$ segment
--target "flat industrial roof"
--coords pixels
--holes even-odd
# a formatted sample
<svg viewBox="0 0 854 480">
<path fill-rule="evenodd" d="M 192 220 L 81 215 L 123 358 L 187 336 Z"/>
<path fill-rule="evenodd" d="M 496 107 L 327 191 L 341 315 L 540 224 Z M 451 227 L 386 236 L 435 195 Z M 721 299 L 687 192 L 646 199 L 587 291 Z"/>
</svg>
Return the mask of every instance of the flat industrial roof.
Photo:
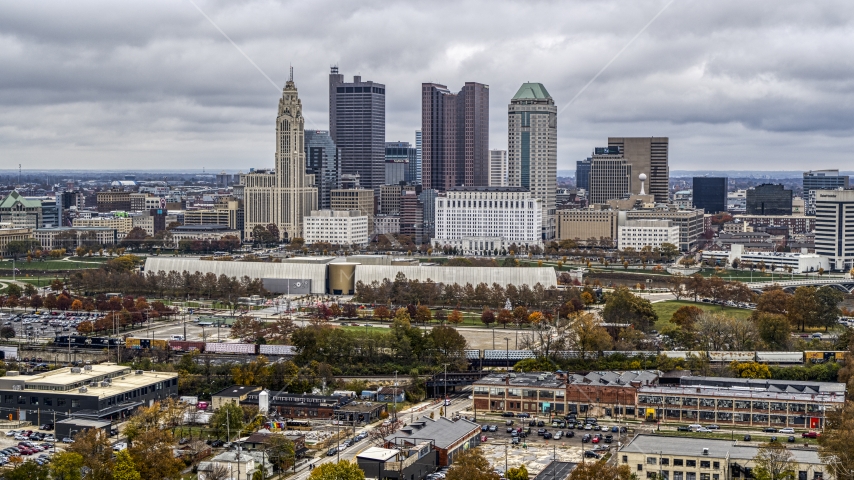
<svg viewBox="0 0 854 480">
<path fill-rule="evenodd" d="M 550 388 L 561 388 L 566 386 L 566 381 L 562 380 L 552 373 L 535 373 L 501 373 L 491 374 L 475 382 L 474 385 L 481 386 L 539 387 Z M 509 384 L 508 381 L 508 374 L 509 376 Z"/>
<path fill-rule="evenodd" d="M 39 391 L 102 397 L 108 397 L 146 386 L 161 381 L 177 378 L 178 373 L 145 371 L 138 374 L 132 368 L 109 363 L 92 365 L 90 370 L 81 368 L 79 373 L 72 373 L 71 368 L 64 368 L 33 375 L 20 375 L 0 377 L 0 389 L 11 390 L 13 385 L 24 385 L 24 391 L 35 392 Z M 101 382 L 108 377 L 110 383 L 106 386 L 101 386 Z M 87 392 L 80 392 L 77 388 L 86 386 Z"/>
<path fill-rule="evenodd" d="M 388 449 L 377 447 L 370 447 L 357 455 L 356 457 L 370 460 L 383 461 L 387 461 L 396 456 L 401 452 L 396 449 Z"/>
<path fill-rule="evenodd" d="M 704 456 L 722 458 L 739 459 L 747 461 L 756 458 L 759 446 L 742 444 L 737 441 L 722 439 L 711 439 L 690 437 L 662 436 L 646 434 L 639 434 L 618 451 L 653 455 L 696 456 Z M 806 464 L 822 464 L 818 455 L 818 451 L 814 449 L 788 448 L 796 462 Z M 708 455 L 703 455 L 703 449 L 709 449 Z"/>
</svg>

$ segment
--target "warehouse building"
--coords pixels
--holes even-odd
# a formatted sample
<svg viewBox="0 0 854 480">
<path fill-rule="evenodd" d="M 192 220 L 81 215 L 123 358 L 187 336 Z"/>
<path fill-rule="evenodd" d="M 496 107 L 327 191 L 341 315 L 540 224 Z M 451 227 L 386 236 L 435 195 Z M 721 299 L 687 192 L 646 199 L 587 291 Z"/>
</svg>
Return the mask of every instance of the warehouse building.
<svg viewBox="0 0 854 480">
<path fill-rule="evenodd" d="M 261 279 L 266 289 L 275 293 L 352 295 L 355 290 L 355 284 L 360 281 L 366 284 L 387 279 L 394 280 L 400 272 L 408 279 L 446 284 L 475 285 L 480 283 L 518 286 L 525 285 L 532 287 L 539 284 L 546 288 L 557 287 L 557 278 L 553 267 L 505 268 L 479 267 L 447 267 L 436 265 L 413 265 L 410 261 L 400 262 L 390 261 L 391 265 L 362 256 L 347 257 L 300 257 L 286 260 L 280 263 L 218 261 L 175 257 L 147 257 L 143 272 L 169 271 L 210 273 L 240 278 L 244 276 Z M 399 266 L 393 263 L 406 263 Z"/>
<path fill-rule="evenodd" d="M 618 464 L 628 466 L 634 478 L 656 478 L 670 480 L 714 480 L 749 479 L 753 478 L 753 470 L 756 466 L 755 459 L 759 451 L 759 446 L 735 443 L 731 440 L 717 439 L 661 436 L 646 434 L 639 434 L 617 452 Z M 799 480 L 817 480 L 828 478 L 827 469 L 819 457 L 818 450 L 811 448 L 789 448 L 787 452 L 791 453 L 794 473 Z"/>
<path fill-rule="evenodd" d="M 9 414 L 20 420 L 38 421 L 38 417 L 49 418 L 55 413 L 64 417 L 72 415 L 76 418 L 106 420 L 126 418 L 139 406 L 150 406 L 167 398 L 177 396 L 177 373 L 159 372 L 149 372 L 109 363 L 81 367 L 63 368 L 38 374 L 22 376 L 15 371 L 8 371 L 5 377 L 0 378 L 0 411 L 5 417 Z"/>
</svg>

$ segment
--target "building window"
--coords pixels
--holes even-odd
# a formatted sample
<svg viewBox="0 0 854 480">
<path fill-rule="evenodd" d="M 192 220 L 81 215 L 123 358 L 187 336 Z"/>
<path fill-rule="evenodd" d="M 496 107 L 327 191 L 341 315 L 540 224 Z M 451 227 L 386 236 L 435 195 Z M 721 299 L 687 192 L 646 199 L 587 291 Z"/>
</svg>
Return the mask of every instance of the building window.
<svg viewBox="0 0 854 480">
<path fill-rule="evenodd" d="M 643 471 L 643 465 L 641 464 L 637 464 L 637 471 Z"/>
<path fill-rule="evenodd" d="M 80 402 L 81 401 L 72 399 L 71 403 L 71 407 L 74 408 L 79 408 L 80 404 Z"/>
<path fill-rule="evenodd" d="M 683 459 L 674 459 L 673 461 L 673 465 L 676 466 L 683 466 Z"/>
<path fill-rule="evenodd" d="M 690 460 L 686 460 L 686 466 L 689 467 L 696 467 L 696 460 L 692 460 L 688 459 Z"/>
<path fill-rule="evenodd" d="M 711 463 L 709 462 L 711 461 L 701 461 L 700 463 L 700 467 L 703 468 L 710 468 Z"/>
<path fill-rule="evenodd" d="M 660 460 L 660 464 L 663 466 L 668 466 L 669 464 L 669 458 L 661 458 Z"/>
<path fill-rule="evenodd" d="M 37 397 L 33 396 L 32 398 L 31 396 L 30 404 L 33 405 L 39 405 L 39 397 Z"/>
<path fill-rule="evenodd" d="M 713 461 L 713 469 L 720 469 L 720 462 L 715 461 L 714 463 Z"/>
<path fill-rule="evenodd" d="M 647 459 L 646 463 L 649 465 L 656 465 L 657 463 L 657 458 L 655 457 L 647 457 Z"/>
</svg>

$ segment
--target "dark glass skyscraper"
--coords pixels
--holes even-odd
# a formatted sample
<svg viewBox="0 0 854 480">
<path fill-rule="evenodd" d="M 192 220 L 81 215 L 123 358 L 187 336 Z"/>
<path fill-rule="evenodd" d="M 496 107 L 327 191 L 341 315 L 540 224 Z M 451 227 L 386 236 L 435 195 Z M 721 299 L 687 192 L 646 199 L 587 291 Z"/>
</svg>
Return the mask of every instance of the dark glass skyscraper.
<svg viewBox="0 0 854 480">
<path fill-rule="evenodd" d="M 422 83 L 422 183 L 424 187 L 444 191 L 455 186 L 489 186 L 489 86 L 474 82 L 466 82 L 462 90 L 455 94 L 450 92 L 446 86 L 434 83 Z"/>
<path fill-rule="evenodd" d="M 333 141 L 328 131 L 305 130 L 305 137 L 306 173 L 315 175 L 315 184 L 318 190 L 318 209 L 331 209 L 330 191 L 339 187 L 340 173 L 340 152 Z"/>
<path fill-rule="evenodd" d="M 415 170 L 412 166 L 417 164 L 417 150 L 408 142 L 386 142 L 386 151 L 385 155 L 386 165 L 386 180 L 385 184 L 398 184 L 403 181 L 409 184 L 413 184 L 417 183 L 417 176 Z M 394 163 L 394 167 L 389 166 Z M 391 176 L 390 172 L 395 172 Z"/>
<path fill-rule="evenodd" d="M 589 192 L 589 179 L 591 164 L 591 158 L 588 158 L 584 160 L 577 161 L 576 176 L 576 189 L 583 189 Z"/>
<path fill-rule="evenodd" d="M 752 189 L 748 189 L 746 193 L 746 213 L 749 215 L 792 215 L 792 191 L 784 189 L 783 185 L 779 184 L 761 184 Z"/>
<path fill-rule="evenodd" d="M 339 74 L 337 67 L 332 67 L 329 79 L 329 108 L 330 136 L 342 153 L 341 174 L 359 174 L 362 187 L 377 190 L 385 181 L 385 85 L 369 81 L 362 81 L 361 76 L 355 76 L 353 83 L 345 83 L 343 75 Z"/>
<path fill-rule="evenodd" d="M 706 214 L 713 214 L 726 211 L 727 201 L 727 177 L 693 177 L 693 204 L 695 208 L 702 208 Z"/>
</svg>

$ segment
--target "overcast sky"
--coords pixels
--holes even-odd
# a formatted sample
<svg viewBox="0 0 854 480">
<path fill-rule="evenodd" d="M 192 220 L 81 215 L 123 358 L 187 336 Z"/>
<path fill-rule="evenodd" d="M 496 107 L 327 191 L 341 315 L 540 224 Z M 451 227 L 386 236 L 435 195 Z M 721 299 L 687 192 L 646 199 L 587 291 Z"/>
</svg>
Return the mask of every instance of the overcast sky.
<svg viewBox="0 0 854 480">
<path fill-rule="evenodd" d="M 670 169 L 766 169 L 851 168 L 854 145 L 854 2 L 674 0 L 582 1 L 292 1 L 217 1 L 191 0 L 0 2 L 0 168 L 23 168 L 242 169 L 273 166 L 276 106 L 291 64 L 308 121 L 307 128 L 328 129 L 328 72 L 335 63 L 349 81 L 355 75 L 387 85 L 386 141 L 414 141 L 414 131 L 420 128 L 420 83 L 434 80 L 457 92 L 466 80 L 490 84 L 490 148 L 506 148 L 507 103 L 523 81 L 542 82 L 558 104 L 558 169 L 569 169 L 612 136 L 670 136 Z M 201 14 L 200 9 L 247 54 L 248 60 Z M 611 60 L 609 67 L 567 108 L 569 101 Z M 630 42 L 660 12 L 650 26 Z"/>
</svg>

